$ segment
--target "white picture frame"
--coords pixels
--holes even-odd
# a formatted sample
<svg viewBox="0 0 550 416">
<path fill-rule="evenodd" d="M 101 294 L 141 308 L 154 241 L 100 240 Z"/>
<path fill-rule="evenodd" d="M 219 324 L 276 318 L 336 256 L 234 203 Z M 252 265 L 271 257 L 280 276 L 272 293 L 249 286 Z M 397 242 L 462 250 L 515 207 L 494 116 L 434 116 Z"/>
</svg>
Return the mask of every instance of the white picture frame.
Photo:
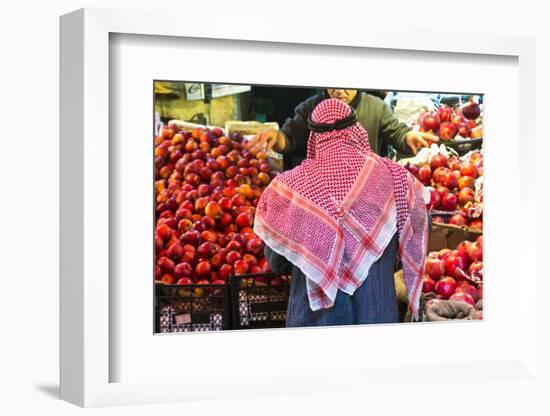
<svg viewBox="0 0 550 416">
<path fill-rule="evenodd" d="M 527 179 L 528 153 L 520 148 L 518 159 L 521 188 L 518 210 L 523 213 L 516 262 L 523 262 L 522 287 L 518 286 L 517 303 L 512 319 L 522 323 L 514 333 L 514 353 L 494 361 L 474 362 L 445 362 L 394 367 L 386 365 L 363 368 L 344 366 L 327 370 L 332 376 L 327 379 L 319 378 L 319 374 L 297 369 L 294 374 L 265 372 L 261 384 L 253 380 L 234 382 L 230 374 L 219 374 L 219 386 L 206 391 L 193 387 L 212 377 L 194 373 L 168 384 L 159 381 L 111 382 L 110 366 L 120 358 L 110 349 L 110 309 L 115 307 L 110 296 L 109 199 L 110 170 L 113 162 L 109 157 L 110 116 L 109 38 L 114 34 L 233 40 L 256 42 L 276 42 L 282 49 L 291 44 L 380 49 L 392 51 L 429 51 L 444 54 L 470 54 L 506 56 L 517 59 L 519 92 L 519 126 L 523 137 L 535 137 L 535 114 L 527 110 L 536 97 L 535 40 L 529 37 L 472 33 L 462 33 L 460 37 L 447 37 L 421 31 L 408 33 L 391 28 L 386 32 L 364 29 L 360 32 L 322 30 L 312 25 L 279 32 L 273 25 L 251 24 L 245 34 L 233 32 L 231 26 L 204 27 L 200 21 L 186 20 L 186 26 L 165 25 L 162 13 L 100 9 L 82 9 L 61 17 L 61 162 L 60 237 L 61 245 L 60 364 L 60 394 L 62 399 L 83 407 L 170 402 L 212 398 L 228 398 L 285 393 L 306 393 L 342 391 L 354 384 L 376 386 L 402 377 L 421 383 L 429 383 L 423 372 L 434 369 L 438 372 L 452 371 L 459 382 L 468 382 L 467 374 L 476 373 L 481 366 L 484 374 L 469 382 L 504 380 L 538 382 L 536 354 L 536 289 L 537 273 L 530 246 L 536 239 L 536 225 L 528 212 L 534 202 L 533 184 Z M 322 340 L 329 331 L 288 330 L 295 337 L 302 334 Z M 401 329 L 403 337 L 420 336 L 426 329 L 418 330 L 409 325 Z M 249 333 L 239 338 L 244 345 L 260 333 Z M 532 141 L 529 152 L 536 152 L 536 141 Z M 484 244 L 500 244 L 488 237 Z M 348 333 L 357 329 L 345 328 Z M 516 282 L 519 271 L 515 269 Z M 491 184 L 490 171 L 487 180 Z"/>
</svg>

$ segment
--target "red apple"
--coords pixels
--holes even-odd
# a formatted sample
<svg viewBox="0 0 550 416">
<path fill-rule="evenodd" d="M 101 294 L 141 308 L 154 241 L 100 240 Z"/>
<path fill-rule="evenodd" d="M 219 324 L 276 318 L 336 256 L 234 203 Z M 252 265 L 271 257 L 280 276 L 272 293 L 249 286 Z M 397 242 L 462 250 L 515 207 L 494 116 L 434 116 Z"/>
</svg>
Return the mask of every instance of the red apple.
<svg viewBox="0 0 550 416">
<path fill-rule="evenodd" d="M 168 273 L 163 275 L 162 276 L 160 280 L 164 282 L 166 284 L 174 284 L 175 280 L 174 276 Z"/>
<path fill-rule="evenodd" d="M 232 250 L 240 252 L 242 248 L 242 247 L 241 243 L 235 240 L 231 241 L 226 245 L 227 250 L 230 251 Z"/>
<path fill-rule="evenodd" d="M 185 244 L 191 244 L 195 246 L 198 246 L 201 242 L 201 235 L 199 231 L 195 230 L 191 230 L 186 232 L 180 236 L 180 241 L 184 243 Z"/>
<path fill-rule="evenodd" d="M 167 225 L 166 224 L 162 224 L 156 228 L 156 233 L 163 241 L 167 241 L 171 238 L 173 230 Z"/>
<path fill-rule="evenodd" d="M 238 251 L 232 250 L 226 254 L 226 260 L 227 264 L 233 265 L 236 261 L 241 259 L 241 255 Z"/>
<path fill-rule="evenodd" d="M 259 238 L 253 238 L 246 242 L 246 251 L 253 254 L 257 255 L 261 255 L 263 253 L 264 245 L 263 241 Z"/>
<path fill-rule="evenodd" d="M 235 274 L 238 275 L 246 274 L 248 272 L 249 268 L 249 264 L 245 261 L 241 259 L 241 260 L 236 260 L 233 266 L 235 270 Z"/>
<path fill-rule="evenodd" d="M 211 201 L 206 204 L 205 209 L 204 211 L 206 215 L 214 219 L 218 219 L 221 217 L 222 213 L 222 209 L 218 203 L 214 201 Z"/>
<path fill-rule="evenodd" d="M 249 253 L 247 253 L 243 255 L 242 259 L 248 263 L 250 267 L 257 266 L 258 264 L 258 262 L 257 257 Z"/>
<path fill-rule="evenodd" d="M 270 266 L 265 258 L 261 258 L 258 262 L 258 266 L 261 268 L 263 273 L 267 273 L 271 272 Z"/>
<path fill-rule="evenodd" d="M 174 261 L 167 257 L 162 257 L 157 260 L 157 265 L 162 268 L 161 269 L 163 273 L 171 273 L 174 271 L 175 265 Z"/>
<path fill-rule="evenodd" d="M 210 230 L 206 230 L 201 233 L 201 235 L 202 241 L 206 241 L 211 243 L 215 243 L 218 239 L 218 233 L 215 231 Z"/>
<path fill-rule="evenodd" d="M 184 251 L 182 246 L 176 239 L 176 242 L 170 246 L 167 250 L 167 256 L 176 261 L 180 259 L 182 256 Z"/>
<path fill-rule="evenodd" d="M 176 265 L 174 269 L 174 274 L 176 278 L 187 277 L 191 276 L 193 272 L 193 268 L 192 267 L 189 263 L 185 262 L 181 262 Z"/>
<path fill-rule="evenodd" d="M 207 241 L 199 245 L 197 249 L 197 253 L 199 257 L 200 258 L 204 259 L 208 259 L 213 254 L 212 243 L 211 243 Z"/>
<path fill-rule="evenodd" d="M 199 262 L 195 268 L 195 273 L 198 277 L 203 278 L 208 277 L 210 274 L 211 270 L 211 266 L 209 262 L 205 260 L 201 261 L 199 261 Z"/>
<path fill-rule="evenodd" d="M 250 213 L 243 212 L 237 216 L 235 220 L 235 224 L 240 228 L 249 227 L 252 225 L 253 221 L 252 215 L 248 214 Z"/>
<path fill-rule="evenodd" d="M 227 281 L 229 278 L 233 273 L 233 267 L 229 264 L 224 264 L 220 267 L 219 272 L 219 278 L 223 280 Z"/>
<path fill-rule="evenodd" d="M 179 278 L 179 280 L 175 283 L 178 285 L 189 285 L 193 284 L 193 282 L 191 278 L 187 277 L 181 277 L 183 278 Z"/>
</svg>

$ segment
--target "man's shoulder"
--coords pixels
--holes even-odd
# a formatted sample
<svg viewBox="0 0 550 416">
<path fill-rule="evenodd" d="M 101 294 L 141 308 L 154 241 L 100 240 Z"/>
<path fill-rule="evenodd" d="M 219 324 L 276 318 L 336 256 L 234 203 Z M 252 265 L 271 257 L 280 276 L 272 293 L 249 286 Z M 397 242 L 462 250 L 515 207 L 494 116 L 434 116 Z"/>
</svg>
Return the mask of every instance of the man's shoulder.
<svg viewBox="0 0 550 416">
<path fill-rule="evenodd" d="M 320 93 L 311 96 L 307 98 L 302 102 L 298 105 L 300 106 L 307 107 L 312 109 L 318 104 L 326 98 L 322 93 Z"/>
<path fill-rule="evenodd" d="M 381 99 L 380 98 L 373 95 L 366 93 L 368 92 L 363 92 L 362 95 L 362 102 L 367 105 L 374 107 L 382 108 L 382 107 L 386 106 L 386 103 Z"/>
</svg>

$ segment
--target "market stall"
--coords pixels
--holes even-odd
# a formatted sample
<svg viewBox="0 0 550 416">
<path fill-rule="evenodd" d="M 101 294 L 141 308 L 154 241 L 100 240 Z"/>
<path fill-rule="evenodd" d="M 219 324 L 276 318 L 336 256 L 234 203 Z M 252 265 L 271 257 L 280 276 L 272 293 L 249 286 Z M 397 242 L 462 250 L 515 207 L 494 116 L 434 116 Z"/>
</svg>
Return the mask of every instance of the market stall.
<svg viewBox="0 0 550 416">
<path fill-rule="evenodd" d="M 155 332 L 159 333 L 254 328 L 284 327 L 291 277 L 272 273 L 263 255 L 264 243 L 253 231 L 255 210 L 263 190 L 282 169 L 282 156 L 276 153 L 248 149 L 245 143 L 251 136 L 268 127 L 278 128 L 277 123 L 268 125 L 254 120 L 232 120 L 240 110 L 234 107 L 227 119 L 217 121 L 220 126 L 170 119 L 155 133 Z M 431 198 L 428 206 L 433 222 L 423 284 L 422 320 L 449 319 L 478 319 L 482 318 L 483 280 L 482 234 L 483 208 L 483 134 L 481 106 L 474 100 L 451 107 L 442 104 L 433 111 L 423 112 L 410 124 L 413 129 L 430 132 L 439 136 L 441 142 L 421 150 L 414 158 L 404 158 L 398 161 L 430 191 Z"/>
</svg>

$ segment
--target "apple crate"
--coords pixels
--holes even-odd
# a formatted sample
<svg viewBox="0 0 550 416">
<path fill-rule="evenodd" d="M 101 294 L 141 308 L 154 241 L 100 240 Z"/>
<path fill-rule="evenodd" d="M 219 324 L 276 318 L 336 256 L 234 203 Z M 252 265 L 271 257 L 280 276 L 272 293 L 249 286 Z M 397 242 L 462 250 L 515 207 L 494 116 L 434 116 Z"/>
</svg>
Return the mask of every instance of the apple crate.
<svg viewBox="0 0 550 416">
<path fill-rule="evenodd" d="M 261 274 L 249 274 L 232 276 L 230 280 L 232 313 L 232 329 L 245 329 L 274 328 L 285 327 L 289 295 L 290 291 L 290 276 L 280 276 L 273 273 L 265 273 Z"/>
<path fill-rule="evenodd" d="M 155 333 L 195 332 L 204 331 L 215 331 L 231 329 L 231 313 L 229 285 L 216 285 L 212 284 L 198 285 L 175 285 L 155 284 Z"/>
</svg>

